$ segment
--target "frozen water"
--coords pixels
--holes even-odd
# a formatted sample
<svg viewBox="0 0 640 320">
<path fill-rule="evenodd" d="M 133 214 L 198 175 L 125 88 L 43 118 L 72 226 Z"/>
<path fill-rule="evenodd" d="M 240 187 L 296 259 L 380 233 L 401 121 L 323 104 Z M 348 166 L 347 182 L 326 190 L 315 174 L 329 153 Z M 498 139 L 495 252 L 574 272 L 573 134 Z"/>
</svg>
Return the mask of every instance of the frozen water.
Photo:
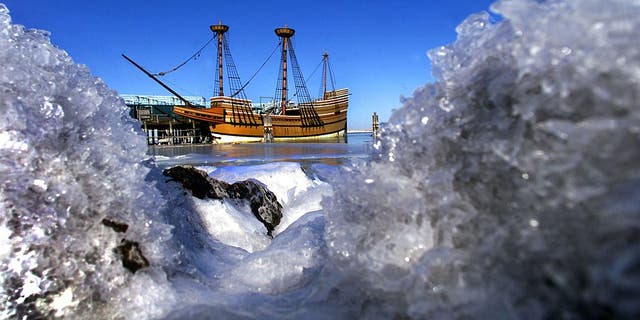
<svg viewBox="0 0 640 320">
<path fill-rule="evenodd" d="M 170 227 L 160 221 L 159 212 L 152 207 L 165 203 L 157 190 L 143 180 L 149 170 L 138 164 L 145 154 L 144 137 L 140 135 L 137 124 L 129 117 L 121 99 L 100 80 L 92 76 L 86 67 L 73 63 L 67 53 L 51 45 L 47 33 L 12 24 L 6 8 L 0 4 L 0 149 L 2 153 L 0 164 L 0 192 L 2 257 L 0 300 L 2 317 L 65 315 L 106 317 L 124 316 L 124 305 L 132 306 L 131 315 L 158 316 L 161 308 L 140 310 L 144 304 L 157 300 L 162 303 L 173 299 L 170 291 L 160 297 L 140 294 L 138 305 L 127 302 L 129 284 L 135 281 L 113 252 L 121 237 L 99 223 L 105 217 L 128 222 L 129 230 L 124 237 L 140 243 L 147 257 L 153 261 L 165 258 L 164 241 L 170 238 Z M 142 276 L 154 283 L 150 286 L 162 291 L 169 285 L 160 267 Z"/>
<path fill-rule="evenodd" d="M 272 240 L 262 234 L 261 228 L 244 209 L 218 200 L 197 200 L 163 176 L 152 160 L 145 160 L 146 142 L 118 96 L 60 49 L 50 44 L 47 33 L 12 24 L 7 8 L 0 6 L 0 212 L 0 317 L 5 318 L 233 318 L 324 319 L 347 318 L 638 318 L 640 314 L 640 168 L 640 47 L 640 5 L 637 1 L 553 0 L 546 1 L 504 0 L 491 7 L 502 19 L 495 23 L 487 13 L 474 14 L 459 25 L 457 42 L 430 51 L 436 82 L 417 89 L 385 126 L 372 161 L 358 161 L 338 169 L 318 168 L 323 181 L 304 173 L 299 164 L 283 163 L 238 167 L 204 167 L 211 176 L 231 182 L 253 177 L 267 185 L 283 204 L 284 217 Z M 133 273 L 124 268 L 115 249 L 122 239 L 138 242 L 150 266 Z M 128 224 L 129 228 L 121 234 L 101 224 L 103 217 Z"/>
<path fill-rule="evenodd" d="M 640 251 L 639 247 L 640 205 L 637 196 L 640 191 L 640 49 L 636 44 L 640 39 L 640 4 L 636 1 L 498 1 L 492 8 L 504 18 L 501 23 L 493 23 L 487 13 L 473 14 L 459 26 L 457 42 L 429 52 L 437 82 L 418 89 L 384 127 L 377 160 L 348 170 L 349 181 L 337 177 L 332 181 L 335 196 L 324 203 L 327 220 L 326 238 L 332 259 L 337 262 L 349 281 L 359 280 L 366 295 L 360 300 L 364 315 L 385 318 L 637 318 L 640 314 Z"/>
<path fill-rule="evenodd" d="M 215 201 L 194 199 L 196 209 L 200 215 L 206 229 L 211 236 L 225 244 L 241 248 L 249 252 L 252 252 L 264 249 L 269 242 L 267 235 L 267 229 L 262 223 L 255 218 L 248 206 L 244 205 L 239 208 L 231 201 Z"/>
</svg>

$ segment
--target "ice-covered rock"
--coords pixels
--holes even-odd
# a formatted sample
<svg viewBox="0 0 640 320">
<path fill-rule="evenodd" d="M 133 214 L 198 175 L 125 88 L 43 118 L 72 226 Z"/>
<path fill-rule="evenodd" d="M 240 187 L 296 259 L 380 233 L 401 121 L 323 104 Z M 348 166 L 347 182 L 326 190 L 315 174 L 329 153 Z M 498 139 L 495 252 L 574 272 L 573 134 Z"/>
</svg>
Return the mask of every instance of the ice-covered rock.
<svg viewBox="0 0 640 320">
<path fill-rule="evenodd" d="M 268 186 L 269 190 L 273 192 L 283 207 L 282 211 L 283 215 L 280 222 L 276 227 L 273 234 L 276 235 L 283 231 L 302 216 L 308 212 L 317 211 L 322 209 L 320 202 L 323 197 L 330 197 L 332 194 L 332 187 L 327 183 L 316 178 L 310 178 L 302 169 L 299 163 L 289 162 L 276 162 L 261 165 L 214 168 L 209 174 L 211 177 L 231 183 L 248 179 L 254 179 Z"/>
<path fill-rule="evenodd" d="M 176 166 L 163 171 L 165 175 L 171 177 L 193 193 L 193 195 L 200 199 L 207 198 L 223 200 L 233 199 L 237 201 L 246 201 L 253 215 L 265 226 L 267 235 L 272 236 L 272 232 L 279 223 L 282 217 L 282 206 L 278 201 L 275 195 L 263 184 L 257 180 L 251 179 L 235 182 L 231 184 L 221 180 L 217 180 L 209 177 L 207 173 L 190 166 Z"/>
<path fill-rule="evenodd" d="M 366 316 L 389 318 L 637 318 L 640 314 L 640 232 L 640 84 L 640 4 L 636 1 L 541 1 L 499 1 L 491 8 L 503 17 L 495 23 L 487 13 L 473 14 L 459 26 L 457 42 L 430 51 L 436 83 L 417 89 L 384 127 L 376 161 L 345 169 L 348 181 L 337 175 L 332 181 L 335 196 L 324 203 L 328 221 L 326 236 L 332 258 L 352 281 L 362 282 L 360 303 Z"/>
</svg>

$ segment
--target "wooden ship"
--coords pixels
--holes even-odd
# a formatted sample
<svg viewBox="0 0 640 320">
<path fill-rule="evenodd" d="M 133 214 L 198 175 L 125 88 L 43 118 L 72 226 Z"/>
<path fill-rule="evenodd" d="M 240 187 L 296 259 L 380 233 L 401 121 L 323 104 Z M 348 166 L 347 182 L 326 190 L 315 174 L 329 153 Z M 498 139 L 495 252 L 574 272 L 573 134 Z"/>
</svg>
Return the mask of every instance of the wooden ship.
<svg viewBox="0 0 640 320">
<path fill-rule="evenodd" d="M 247 99 L 244 90 L 248 83 L 242 85 L 229 49 L 226 33 L 230 27 L 220 24 L 210 26 L 217 40 L 217 57 L 215 75 L 214 95 L 210 100 L 210 106 L 206 108 L 194 106 L 184 99 L 185 106 L 173 106 L 173 114 L 208 124 L 212 138 L 218 142 L 268 142 L 304 139 L 319 139 L 346 135 L 348 101 L 349 93 L 347 88 L 327 90 L 327 75 L 331 73 L 327 53 L 323 53 L 323 92 L 321 98 L 311 99 L 296 57 L 291 39 L 296 30 L 286 27 L 275 29 L 275 33 L 280 39 L 281 60 L 275 97 L 272 102 L 262 106 L 262 108 L 254 108 L 251 100 Z M 128 60 L 179 98 L 179 94 L 174 91 L 130 59 L 123 55 Z M 226 63 L 230 95 L 225 95 L 223 67 Z M 293 79 L 295 101 L 289 97 L 290 91 L 288 87 L 291 74 Z"/>
</svg>

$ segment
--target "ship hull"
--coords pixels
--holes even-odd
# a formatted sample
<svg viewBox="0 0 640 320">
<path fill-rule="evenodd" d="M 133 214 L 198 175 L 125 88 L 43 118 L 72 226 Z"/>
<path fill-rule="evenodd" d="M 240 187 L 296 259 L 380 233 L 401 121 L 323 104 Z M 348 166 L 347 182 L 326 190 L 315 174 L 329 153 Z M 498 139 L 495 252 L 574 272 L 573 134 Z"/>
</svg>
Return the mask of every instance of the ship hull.
<svg viewBox="0 0 640 320">
<path fill-rule="evenodd" d="M 334 133 L 324 134 L 313 136 L 287 137 L 278 137 L 274 138 L 274 142 L 286 143 L 287 142 L 330 142 L 343 141 L 346 134 L 346 130 L 342 130 Z M 214 143 L 246 143 L 263 142 L 264 140 L 262 136 L 258 137 L 244 136 L 240 136 L 228 135 L 217 133 L 213 133 L 212 136 Z"/>
<path fill-rule="evenodd" d="M 348 88 L 329 92 L 324 99 L 316 100 L 311 104 L 315 112 L 312 118 L 303 112 L 296 115 L 269 115 L 257 114 L 251 110 L 251 101 L 225 97 L 217 97 L 211 98 L 211 108 L 203 109 L 175 106 L 174 113 L 181 116 L 200 121 L 204 121 L 208 123 L 213 138 L 218 142 L 255 142 L 262 141 L 266 131 L 270 130 L 275 141 L 281 141 L 307 139 L 319 139 L 346 134 L 348 101 Z"/>
</svg>

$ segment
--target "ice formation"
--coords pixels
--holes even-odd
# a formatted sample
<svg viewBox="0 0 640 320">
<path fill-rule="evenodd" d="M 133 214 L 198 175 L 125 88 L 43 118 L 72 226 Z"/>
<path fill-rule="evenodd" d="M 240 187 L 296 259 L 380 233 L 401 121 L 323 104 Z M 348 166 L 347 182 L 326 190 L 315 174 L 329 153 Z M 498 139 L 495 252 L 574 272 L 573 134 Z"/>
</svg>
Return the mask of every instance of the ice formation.
<svg viewBox="0 0 640 320">
<path fill-rule="evenodd" d="M 503 20 L 494 24 L 487 13 L 473 14 L 457 27 L 457 42 L 430 51 L 436 82 L 419 89 L 393 115 L 383 131 L 377 160 L 350 170 L 348 183 L 334 183 L 334 198 L 326 200 L 327 229 L 326 238 L 332 256 L 351 283 L 360 284 L 362 315 L 386 318 L 507 318 L 528 319 L 551 318 L 637 318 L 640 314 L 640 85 L 640 4 L 636 1 L 505 1 L 496 2 L 492 8 Z"/>
<path fill-rule="evenodd" d="M 146 303 L 165 302 L 172 300 L 170 291 L 161 296 L 139 294 L 137 304 L 130 303 L 131 284 L 145 279 L 159 292 L 169 285 L 156 261 L 167 259 L 164 241 L 170 238 L 170 227 L 160 221 L 159 213 L 153 207 L 165 203 L 156 189 L 143 180 L 149 169 L 139 164 L 146 152 L 144 139 L 120 98 L 100 80 L 91 75 L 86 67 L 74 63 L 66 52 L 51 45 L 48 33 L 12 24 L 5 5 L 0 5 L 0 147 L 2 154 L 0 165 L 0 194 L 2 246 L 0 282 L 1 317 L 43 317 L 73 315 L 77 317 L 95 316 L 102 318 L 144 314 L 140 308 Z M 135 276 L 121 266 L 121 261 L 113 251 L 123 238 L 140 243 L 144 254 L 156 264 L 149 272 Z M 127 222 L 129 229 L 123 236 L 99 223 L 104 217 Z M 161 314 L 159 307 L 147 315 L 152 317 Z"/>
<path fill-rule="evenodd" d="M 0 236 L 0 318 L 40 317 L 153 319 L 264 318 L 292 319 L 379 318 L 638 318 L 640 314 L 640 201 L 640 111 L 638 107 L 640 92 L 640 5 L 637 1 L 553 0 L 499 0 L 492 9 L 502 17 L 495 23 L 486 12 L 472 15 L 459 26 L 456 43 L 429 51 L 437 82 L 418 89 L 388 121 L 373 159 L 334 170 L 324 170 L 322 176 L 329 184 L 308 177 L 297 164 L 281 163 L 258 166 L 206 168 L 212 177 L 230 182 L 252 178 L 266 184 L 283 203 L 284 217 L 272 240 L 263 236 L 250 215 L 219 202 L 195 199 L 165 177 L 146 156 L 145 138 L 117 95 L 49 41 L 47 33 L 12 24 L 6 8 L 0 5 Z M 150 265 L 134 273 L 124 268 L 116 248 L 122 239 L 138 243 Z M 124 234 L 100 222 L 106 218 L 129 225 Z"/>
</svg>

